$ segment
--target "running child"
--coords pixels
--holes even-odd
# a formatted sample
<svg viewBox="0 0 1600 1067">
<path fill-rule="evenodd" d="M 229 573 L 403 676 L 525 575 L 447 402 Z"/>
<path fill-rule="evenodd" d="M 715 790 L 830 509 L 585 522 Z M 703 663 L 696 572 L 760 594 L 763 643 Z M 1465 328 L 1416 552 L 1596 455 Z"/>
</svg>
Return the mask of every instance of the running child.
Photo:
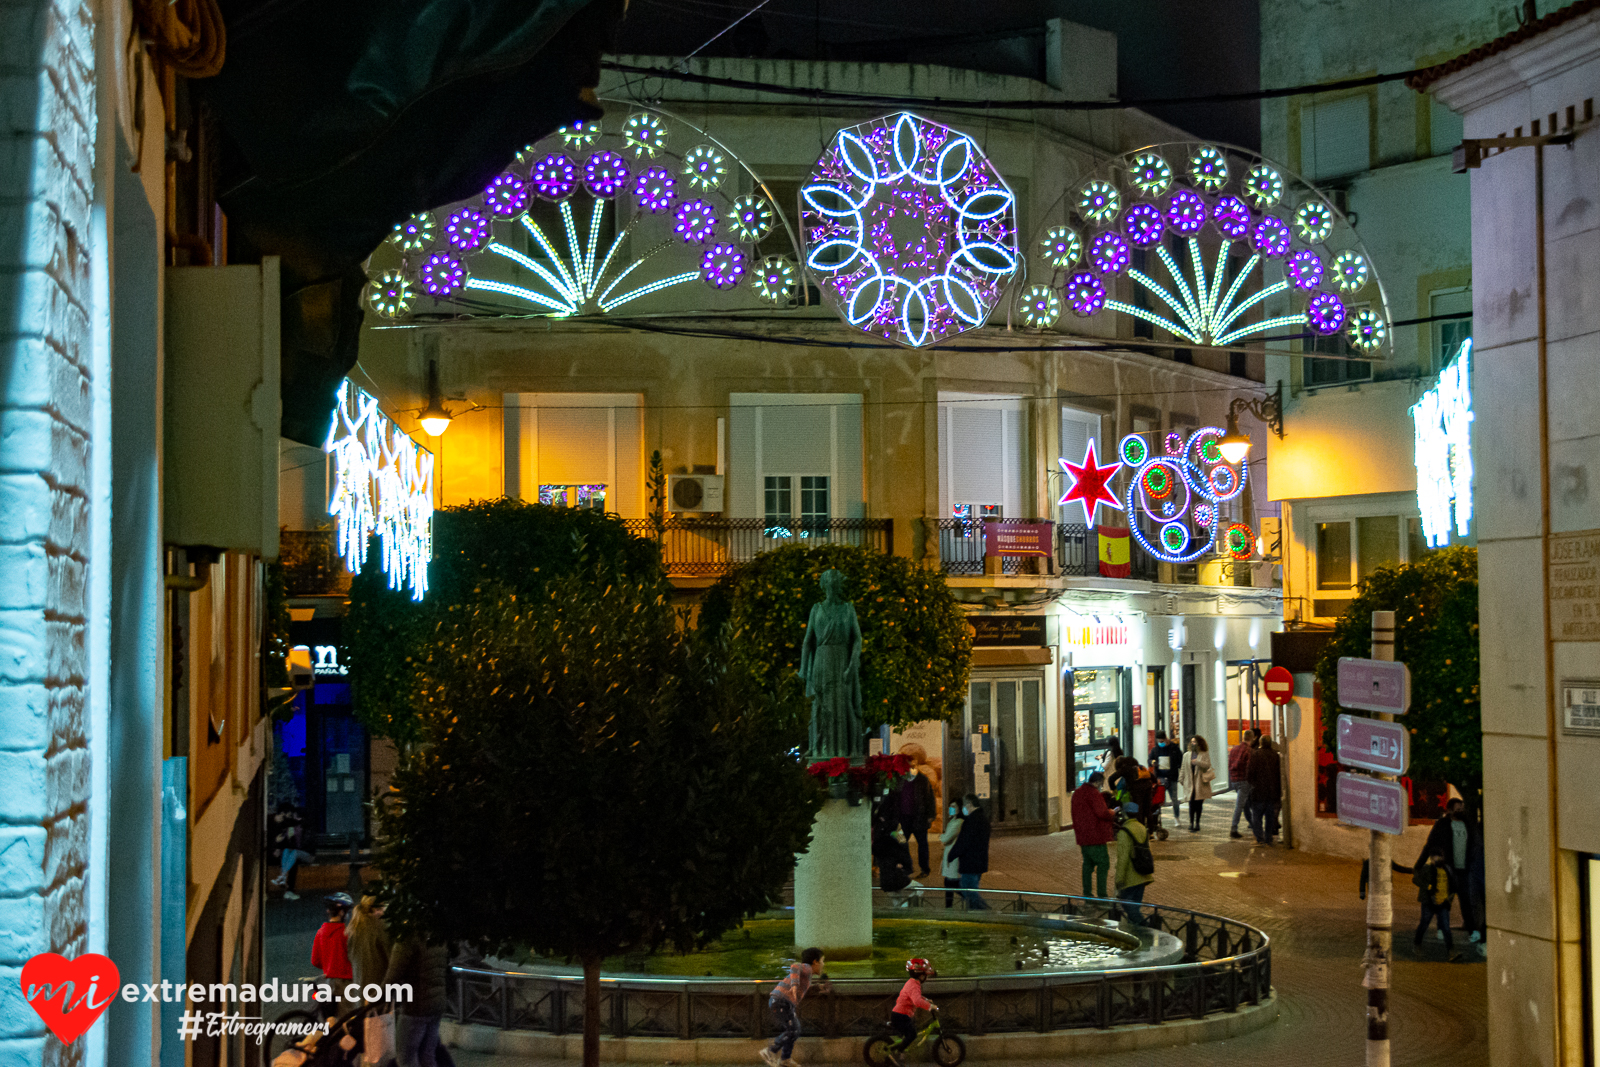
<svg viewBox="0 0 1600 1067">
<path fill-rule="evenodd" d="M 782 1030 L 772 1043 L 760 1051 L 760 1057 L 768 1067 L 796 1067 L 792 1058 L 794 1047 L 802 1032 L 799 1005 L 809 990 L 814 975 L 820 976 L 824 991 L 831 991 L 831 983 L 823 972 L 825 961 L 823 951 L 812 946 L 802 952 L 799 960 L 791 964 L 789 973 L 774 989 L 769 997 L 769 1006 L 773 1011 Z"/>
</svg>

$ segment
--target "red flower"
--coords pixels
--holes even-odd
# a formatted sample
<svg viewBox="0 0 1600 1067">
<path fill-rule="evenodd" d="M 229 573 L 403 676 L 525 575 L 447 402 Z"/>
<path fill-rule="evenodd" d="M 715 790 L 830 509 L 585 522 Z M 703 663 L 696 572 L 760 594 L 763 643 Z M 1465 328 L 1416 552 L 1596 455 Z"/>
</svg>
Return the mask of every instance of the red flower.
<svg viewBox="0 0 1600 1067">
<path fill-rule="evenodd" d="M 816 762 L 808 766 L 807 772 L 818 778 L 831 778 L 846 774 L 850 769 L 850 761 L 843 757 L 837 757 Z"/>
</svg>

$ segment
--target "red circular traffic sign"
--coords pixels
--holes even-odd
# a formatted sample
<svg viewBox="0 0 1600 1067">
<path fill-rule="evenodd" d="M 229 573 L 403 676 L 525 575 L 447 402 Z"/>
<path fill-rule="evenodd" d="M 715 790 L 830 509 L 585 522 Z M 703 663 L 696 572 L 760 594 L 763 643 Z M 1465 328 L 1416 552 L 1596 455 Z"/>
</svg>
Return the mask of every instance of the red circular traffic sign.
<svg viewBox="0 0 1600 1067">
<path fill-rule="evenodd" d="M 1281 666 L 1274 666 L 1263 675 L 1262 686 L 1268 701 L 1275 705 L 1284 705 L 1294 698 L 1294 679 L 1290 671 Z"/>
</svg>

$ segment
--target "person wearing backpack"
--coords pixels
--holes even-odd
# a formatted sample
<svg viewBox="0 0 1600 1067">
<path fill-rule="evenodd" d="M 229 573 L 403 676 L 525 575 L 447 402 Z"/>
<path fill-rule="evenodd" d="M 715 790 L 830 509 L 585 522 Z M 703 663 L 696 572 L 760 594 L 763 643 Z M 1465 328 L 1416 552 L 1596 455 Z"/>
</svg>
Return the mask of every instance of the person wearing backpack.
<svg viewBox="0 0 1600 1067">
<path fill-rule="evenodd" d="M 1143 925 L 1144 921 L 1140 907 L 1147 885 L 1154 880 L 1154 860 L 1148 844 L 1148 830 L 1138 817 L 1138 805 L 1131 802 L 1124 805 L 1118 820 L 1116 884 L 1124 912 L 1129 922 L 1135 925 Z"/>
</svg>

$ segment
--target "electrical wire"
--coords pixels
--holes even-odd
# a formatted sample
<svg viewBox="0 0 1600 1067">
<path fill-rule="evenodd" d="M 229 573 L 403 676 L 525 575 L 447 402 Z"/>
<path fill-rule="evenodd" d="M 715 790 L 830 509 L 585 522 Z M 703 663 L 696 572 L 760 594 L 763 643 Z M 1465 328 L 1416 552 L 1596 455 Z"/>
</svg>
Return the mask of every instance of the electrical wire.
<svg viewBox="0 0 1600 1067">
<path fill-rule="evenodd" d="M 680 63 L 686 65 L 696 54 L 731 30 L 751 15 L 765 7 L 772 0 L 761 0 L 756 5 L 745 12 L 681 59 Z"/>
</svg>

